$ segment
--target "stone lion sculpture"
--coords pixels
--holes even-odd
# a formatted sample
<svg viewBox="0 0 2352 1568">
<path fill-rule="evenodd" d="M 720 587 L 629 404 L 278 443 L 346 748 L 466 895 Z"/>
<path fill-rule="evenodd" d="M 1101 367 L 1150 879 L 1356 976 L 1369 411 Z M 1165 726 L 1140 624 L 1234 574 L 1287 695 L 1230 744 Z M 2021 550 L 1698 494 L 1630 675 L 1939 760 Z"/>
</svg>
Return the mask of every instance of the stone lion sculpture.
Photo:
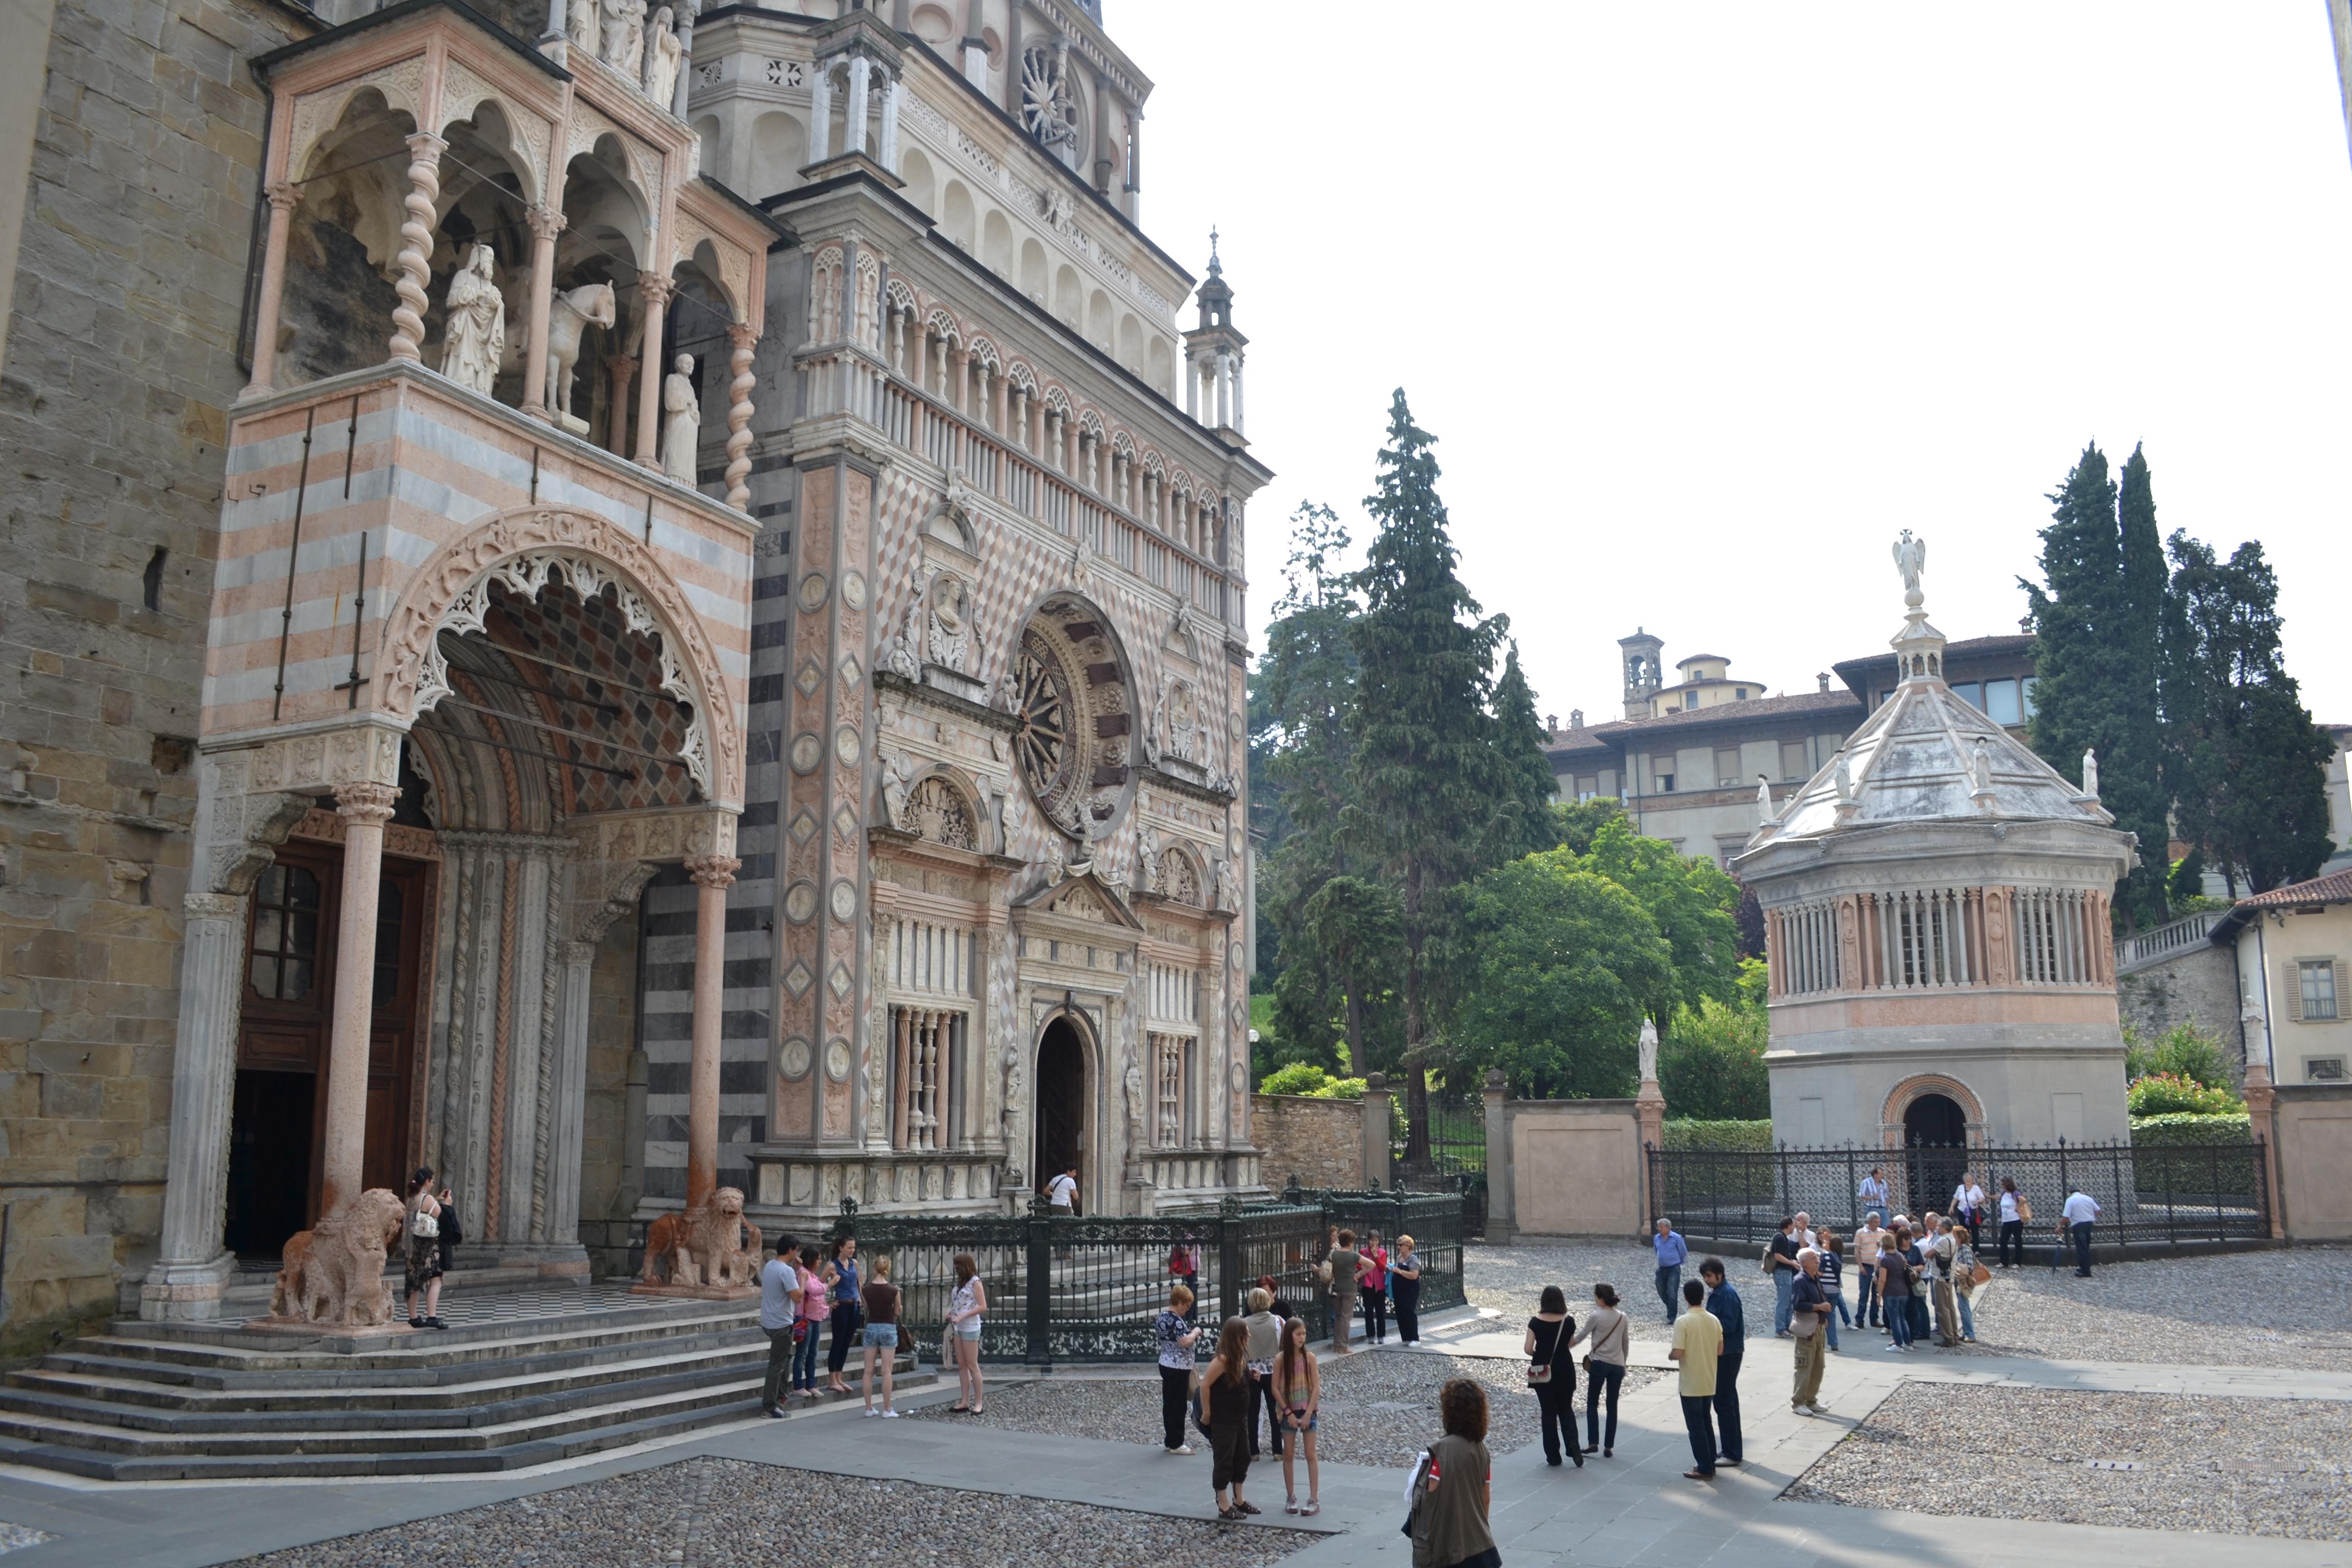
<svg viewBox="0 0 2352 1568">
<path fill-rule="evenodd" d="M 271 1315 L 282 1320 L 346 1327 L 374 1327 L 392 1321 L 394 1295 L 383 1277 L 388 1247 L 401 1237 L 406 1215 L 402 1199 L 389 1189 L 371 1188 L 320 1219 L 315 1227 L 297 1233 L 287 1244 L 272 1296 Z"/>
<path fill-rule="evenodd" d="M 642 1283 L 697 1287 L 726 1287 L 750 1284 L 756 1275 L 762 1239 L 760 1228 L 743 1218 L 744 1194 L 738 1188 L 719 1187 L 706 1205 L 656 1218 L 649 1226 L 641 1276 Z M 667 1259 L 669 1276 L 665 1282 L 660 1270 Z"/>
</svg>

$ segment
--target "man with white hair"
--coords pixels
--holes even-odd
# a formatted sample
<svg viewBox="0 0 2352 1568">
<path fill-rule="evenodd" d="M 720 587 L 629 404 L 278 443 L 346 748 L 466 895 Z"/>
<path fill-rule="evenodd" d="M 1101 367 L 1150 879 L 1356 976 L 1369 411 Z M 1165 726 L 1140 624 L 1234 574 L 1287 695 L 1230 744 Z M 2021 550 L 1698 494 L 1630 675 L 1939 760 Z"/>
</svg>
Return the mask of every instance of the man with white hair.
<svg viewBox="0 0 2352 1568">
<path fill-rule="evenodd" d="M 1810 1416 L 1822 1414 L 1819 1394 L 1824 1365 L 1824 1317 L 1833 1309 L 1819 1280 L 1820 1253 L 1808 1247 L 1798 1254 L 1799 1271 L 1792 1289 L 1792 1328 L 1795 1352 L 1792 1409 L 1798 1414 Z"/>
</svg>

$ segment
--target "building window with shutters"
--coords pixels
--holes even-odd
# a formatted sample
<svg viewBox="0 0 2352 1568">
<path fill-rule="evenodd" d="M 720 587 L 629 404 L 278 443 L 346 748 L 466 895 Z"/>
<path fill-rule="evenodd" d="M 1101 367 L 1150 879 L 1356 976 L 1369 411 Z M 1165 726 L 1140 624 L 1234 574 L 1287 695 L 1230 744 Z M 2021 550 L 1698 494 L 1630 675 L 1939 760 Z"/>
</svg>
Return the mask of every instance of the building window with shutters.
<svg viewBox="0 0 2352 1568">
<path fill-rule="evenodd" d="M 2300 1019 L 2306 1022 L 2335 1021 L 2339 1017 L 2335 962 L 2331 959 L 2297 960 Z"/>
</svg>

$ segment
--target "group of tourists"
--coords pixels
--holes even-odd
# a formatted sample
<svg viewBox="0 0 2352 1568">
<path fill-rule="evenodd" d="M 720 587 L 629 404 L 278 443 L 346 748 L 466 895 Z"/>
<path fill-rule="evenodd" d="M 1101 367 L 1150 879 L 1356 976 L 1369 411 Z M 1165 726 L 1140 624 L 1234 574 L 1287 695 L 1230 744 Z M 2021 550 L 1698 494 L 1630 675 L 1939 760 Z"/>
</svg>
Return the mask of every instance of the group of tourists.
<svg viewBox="0 0 2352 1568">
<path fill-rule="evenodd" d="M 854 1235 L 836 1237 L 826 1251 L 781 1237 L 761 1273 L 760 1324 L 771 1342 L 761 1403 L 762 1415 L 782 1419 L 789 1396 L 817 1402 L 816 1361 L 822 1330 L 829 1328 L 826 1393 L 845 1396 L 853 1393 L 844 1377 L 853 1349 L 863 1350 L 860 1392 L 867 1417 L 898 1418 L 892 1397 L 903 1293 L 891 1280 L 892 1262 L 887 1256 L 862 1266 Z M 956 1413 L 985 1413 L 979 1349 L 988 1298 L 973 1254 L 959 1253 L 952 1259 L 954 1283 L 944 1323 L 942 1361 L 954 1363 L 960 1383 Z M 880 1406 L 874 1402 L 877 1370 L 881 1384 Z"/>
<path fill-rule="evenodd" d="M 1963 1171 L 1952 1195 L 1948 1215 L 1927 1215 L 1928 1220 L 1949 1219 L 1965 1238 L 1981 1239 L 1989 1222 L 1997 1226 L 1997 1264 L 2003 1268 L 2021 1266 L 2026 1259 L 2026 1230 L 2034 1218 L 2031 1202 L 2013 1178 L 2003 1177 L 1990 1200 L 1970 1171 Z M 2097 1201 L 2077 1186 L 2072 1188 L 2054 1221 L 2050 1267 L 2054 1270 L 2063 1263 L 2071 1251 L 2077 1277 L 2092 1278 L 2092 1229 L 2104 1212 Z M 1890 1188 L 1882 1167 L 1875 1167 L 1857 1186 L 1857 1200 L 1874 1226 L 1885 1215 L 1895 1214 Z M 1896 1213 L 1889 1226 L 1906 1217 Z"/>
<path fill-rule="evenodd" d="M 1413 1237 L 1400 1234 L 1392 1258 L 1378 1231 L 1368 1232 L 1360 1248 L 1354 1231 L 1336 1228 L 1330 1232 L 1331 1248 L 1317 1273 L 1331 1296 L 1332 1342 L 1336 1353 L 1349 1354 L 1354 1319 L 1360 1300 L 1366 1343 L 1386 1343 L 1389 1315 L 1392 1307 L 1400 1342 L 1410 1345 L 1419 1342 L 1418 1308 L 1422 1273 Z"/>
</svg>

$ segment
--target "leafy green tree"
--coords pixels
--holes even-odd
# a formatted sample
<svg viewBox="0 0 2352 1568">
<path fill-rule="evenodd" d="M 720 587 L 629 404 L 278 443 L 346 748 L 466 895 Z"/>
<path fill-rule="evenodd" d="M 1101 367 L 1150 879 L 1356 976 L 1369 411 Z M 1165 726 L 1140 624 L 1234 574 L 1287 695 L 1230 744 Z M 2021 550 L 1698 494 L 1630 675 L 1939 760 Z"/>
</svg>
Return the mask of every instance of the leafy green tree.
<svg viewBox="0 0 2352 1568">
<path fill-rule="evenodd" d="M 1678 1008 L 1672 1026 L 1661 1043 L 1658 1068 L 1661 1087 L 1671 1116 L 1710 1121 L 1760 1120 L 1770 1117 L 1769 1083 L 1764 1056 L 1769 1033 L 1763 1000 L 1740 997 L 1729 1002 L 1703 997 L 1696 1008 Z"/>
<path fill-rule="evenodd" d="M 1703 999 L 1730 1000 L 1738 994 L 1742 964 L 1733 912 L 1739 899 L 1739 884 L 1704 858 L 1680 856 L 1668 843 L 1638 835 L 1621 813 L 1601 821 L 1588 853 L 1573 859 L 1577 868 L 1604 876 L 1634 896 L 1670 947 L 1671 963 L 1657 989 L 1643 997 L 1645 1012 L 1664 1027 L 1680 1009 L 1696 1009 Z"/>
<path fill-rule="evenodd" d="M 1552 833 L 1556 844 L 1580 855 L 1589 852 L 1602 825 L 1613 818 L 1622 818 L 1621 804 L 1614 798 L 1600 797 L 1589 801 L 1578 802 L 1556 801 L 1552 807 L 1553 823 Z"/>
<path fill-rule="evenodd" d="M 1493 759 L 1497 774 L 1495 789 L 1496 803 L 1489 859 L 1496 864 L 1558 846 L 1553 812 L 1558 785 L 1548 756 L 1549 732 L 1538 718 L 1534 693 L 1525 678 L 1515 642 L 1510 645 L 1492 698 L 1496 733 Z"/>
<path fill-rule="evenodd" d="M 1480 870 L 1492 839 L 1495 728 L 1489 707 L 1495 657 L 1507 626 L 1503 617 L 1485 618 L 1458 575 L 1430 435 L 1414 425 L 1402 389 L 1394 394 L 1387 444 L 1380 453 L 1377 489 L 1365 504 L 1380 527 L 1355 582 L 1364 607 L 1349 628 L 1357 660 L 1356 700 L 1348 723 L 1356 799 L 1342 816 L 1347 837 L 1370 848 L 1398 893 L 1402 938 L 1408 1161 L 1426 1160 L 1430 1026 L 1427 963 L 1432 939 L 1444 930 L 1451 891 Z"/>
<path fill-rule="evenodd" d="M 1607 878 L 1586 869 L 1566 850 L 1554 850 L 1525 858 L 1485 873 L 1466 890 L 1459 926 L 1443 945 L 1445 959 L 1466 971 L 1465 984 L 1449 989 L 1446 1014 L 1449 1071 L 1501 1067 L 1519 1093 L 1537 1097 L 1585 1098 L 1631 1094 L 1634 1087 L 1638 1030 L 1650 1001 L 1672 989 L 1673 952 L 1637 898 Z"/>
<path fill-rule="evenodd" d="M 2036 752 L 2069 780 L 2080 784 L 2084 751 L 2098 754 L 2104 803 L 2123 828 L 2138 836 L 2143 863 L 2116 901 L 2117 914 L 2129 923 L 2161 922 L 2168 844 L 2157 719 L 2156 627 L 2160 622 L 2161 590 L 2149 598 L 2143 533 L 2153 535 L 2154 513 L 2147 464 L 2137 451 L 2126 469 L 2131 516 L 2119 521 L 2117 491 L 2103 453 L 2089 445 L 2053 500 L 2053 521 L 2041 532 L 2042 584 L 2021 582 L 2029 597 L 2037 682 L 2030 738 Z"/>
<path fill-rule="evenodd" d="M 2313 877 L 2332 850 L 2323 772 L 2334 752 L 2333 740 L 2311 718 L 2284 665 L 2274 575 L 2256 541 L 2242 544 L 2226 562 L 2183 531 L 2168 541 L 2174 569 L 2162 639 L 2160 694 L 2165 721 L 2165 764 L 2180 836 L 2236 889 L 2258 892 Z"/>
<path fill-rule="evenodd" d="M 1344 1005 L 1348 1063 L 1350 1074 L 1360 1079 L 1370 1070 L 1374 999 L 1387 996 L 1403 949 L 1399 905 L 1392 888 L 1353 875 L 1330 878 L 1305 900 L 1299 910 L 1305 941 L 1337 985 Z"/>
</svg>

